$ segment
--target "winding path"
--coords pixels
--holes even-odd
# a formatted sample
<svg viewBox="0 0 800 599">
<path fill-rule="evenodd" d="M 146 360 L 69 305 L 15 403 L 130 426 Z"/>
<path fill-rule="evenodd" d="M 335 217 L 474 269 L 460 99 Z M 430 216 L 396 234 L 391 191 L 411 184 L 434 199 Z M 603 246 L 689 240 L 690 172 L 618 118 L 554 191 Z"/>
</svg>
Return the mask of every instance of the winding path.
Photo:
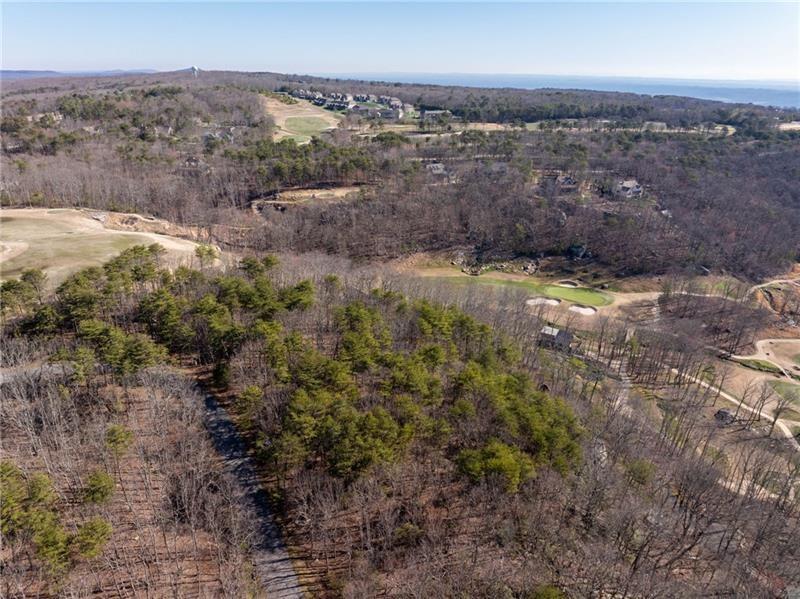
<svg viewBox="0 0 800 599">
<path fill-rule="evenodd" d="M 769 363 L 776 367 L 786 378 L 791 379 L 794 378 L 785 367 L 774 359 L 769 351 L 767 351 L 767 346 L 777 343 L 800 343 L 800 339 L 788 338 L 768 338 L 755 341 L 756 353 L 749 355 L 732 355 L 731 358 L 741 360 L 761 360 Z"/>
<path fill-rule="evenodd" d="M 719 388 L 709 384 L 701 379 L 688 375 L 683 375 L 686 379 L 715 393 L 719 396 L 746 411 L 755 414 L 769 422 L 773 419 L 773 415 L 761 410 L 758 410 L 748 405 L 741 400 Z M 800 451 L 800 443 L 786 424 L 779 418 L 776 423 L 776 427 L 780 430 L 796 451 Z M 671 368 L 672 374 L 679 374 L 677 369 Z"/>
</svg>

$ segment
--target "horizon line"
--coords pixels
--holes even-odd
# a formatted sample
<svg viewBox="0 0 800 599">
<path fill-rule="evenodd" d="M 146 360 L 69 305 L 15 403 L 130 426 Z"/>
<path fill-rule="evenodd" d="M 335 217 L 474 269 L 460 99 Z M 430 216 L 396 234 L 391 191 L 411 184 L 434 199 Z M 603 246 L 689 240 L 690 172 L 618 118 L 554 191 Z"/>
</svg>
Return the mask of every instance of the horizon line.
<svg viewBox="0 0 800 599">
<path fill-rule="evenodd" d="M 269 72 L 277 74 L 333 78 L 348 78 L 372 76 L 381 77 L 383 81 L 390 81 L 385 77 L 398 76 L 455 76 L 478 77 L 482 76 L 495 77 L 537 77 L 635 80 L 685 82 L 744 83 L 767 83 L 800 86 L 800 79 L 769 79 L 747 78 L 717 77 L 713 76 L 699 77 L 670 75 L 666 76 L 654 75 L 598 74 L 510 72 L 423 71 L 359 71 L 315 72 L 289 71 L 262 69 L 211 68 L 207 69 L 197 66 L 200 71 L 211 71 L 247 73 Z M 148 74 L 169 73 L 187 70 L 197 65 L 192 66 L 160 69 L 144 67 L 118 68 L 91 68 L 69 69 L 9 67 L 0 66 L 0 72 L 36 72 L 61 74 L 124 73 Z"/>
</svg>

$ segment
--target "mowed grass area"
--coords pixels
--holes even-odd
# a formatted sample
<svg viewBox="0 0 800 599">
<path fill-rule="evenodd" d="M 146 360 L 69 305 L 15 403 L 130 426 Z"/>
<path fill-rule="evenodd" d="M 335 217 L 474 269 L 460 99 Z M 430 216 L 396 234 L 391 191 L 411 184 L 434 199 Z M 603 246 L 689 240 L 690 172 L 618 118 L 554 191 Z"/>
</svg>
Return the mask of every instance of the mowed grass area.
<svg viewBox="0 0 800 599">
<path fill-rule="evenodd" d="M 522 280 L 494 277 L 490 274 L 483 274 L 478 276 L 455 276 L 433 277 L 440 280 L 459 285 L 486 285 L 496 287 L 509 287 L 522 289 L 534 295 L 549 297 L 587 306 L 598 307 L 610 305 L 614 300 L 608 295 L 596 290 L 587 288 L 573 288 L 547 284 L 528 279 Z"/>
<path fill-rule="evenodd" d="M 789 398 L 800 407 L 800 384 L 791 383 L 786 381 L 770 381 L 769 383 L 775 392 L 782 396 L 782 397 Z"/>
<path fill-rule="evenodd" d="M 24 269 L 39 268 L 45 271 L 52 285 L 60 283 L 71 273 L 85 267 L 101 265 L 124 250 L 135 245 L 149 245 L 157 241 L 168 247 L 170 255 L 183 256 L 190 260 L 193 254 L 194 243 L 151 234 L 104 229 L 101 224 L 73 211 L 58 211 L 54 210 L 35 216 L 16 215 L 12 216 L 0 215 L 0 243 L 25 248 L 0 262 L 0 278 L 5 279 L 19 276 Z"/>
<path fill-rule="evenodd" d="M 308 143 L 313 136 L 320 135 L 323 131 L 337 127 L 343 118 L 341 114 L 330 111 L 304 100 L 298 100 L 290 105 L 273 97 L 260 96 L 260 100 L 265 112 L 274 121 L 276 128 L 274 135 L 275 141 L 286 138 L 293 139 L 298 143 Z"/>
<path fill-rule="evenodd" d="M 330 123 L 319 117 L 296 116 L 286 118 L 284 128 L 290 135 L 292 139 L 300 143 L 309 141 L 312 137 L 320 135 L 324 131 L 330 128 Z"/>
<path fill-rule="evenodd" d="M 792 361 L 797 364 L 800 365 L 800 354 L 797 354 L 792 356 Z"/>
<path fill-rule="evenodd" d="M 768 361 L 759 359 L 744 358 L 742 359 L 733 359 L 734 362 L 751 369 L 772 374 L 781 375 L 782 371 L 780 368 Z"/>
<path fill-rule="evenodd" d="M 57 269 L 62 266 L 70 265 L 80 267 L 98 265 L 127 248 L 139 244 L 149 244 L 153 242 L 147 237 L 133 233 L 127 234 L 119 233 L 75 231 L 70 225 L 56 220 L 45 220 L 37 218 L 11 217 L 0 217 L 0 235 L 3 241 L 28 243 L 28 247 L 20 254 L 4 262 L 0 267 L 0 273 L 3 278 L 15 277 L 28 268 Z"/>
<path fill-rule="evenodd" d="M 783 413 L 783 417 L 789 419 L 800 421 L 800 385 L 784 381 L 770 381 L 769 384 L 777 394 L 784 398 L 789 400 L 792 408 Z"/>
</svg>

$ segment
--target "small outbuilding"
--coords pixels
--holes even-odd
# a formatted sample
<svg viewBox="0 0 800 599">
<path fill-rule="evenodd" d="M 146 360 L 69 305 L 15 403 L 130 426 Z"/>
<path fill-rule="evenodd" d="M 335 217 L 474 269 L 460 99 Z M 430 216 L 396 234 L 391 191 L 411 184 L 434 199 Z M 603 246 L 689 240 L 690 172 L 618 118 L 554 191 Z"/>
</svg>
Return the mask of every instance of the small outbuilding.
<svg viewBox="0 0 800 599">
<path fill-rule="evenodd" d="M 550 326 L 545 326 L 540 330 L 539 344 L 543 347 L 564 351 L 568 351 L 571 346 L 573 335 L 568 331 L 563 330 Z"/>
<path fill-rule="evenodd" d="M 445 167 L 442 163 L 429 163 L 424 166 L 428 172 L 434 175 L 443 176 L 447 174 Z"/>
</svg>

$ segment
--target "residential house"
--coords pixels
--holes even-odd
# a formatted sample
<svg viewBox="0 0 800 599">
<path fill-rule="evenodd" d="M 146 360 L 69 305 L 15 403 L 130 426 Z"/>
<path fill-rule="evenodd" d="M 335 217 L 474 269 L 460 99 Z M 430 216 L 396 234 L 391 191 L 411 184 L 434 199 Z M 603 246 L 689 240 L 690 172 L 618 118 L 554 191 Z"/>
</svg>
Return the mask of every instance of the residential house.
<svg viewBox="0 0 800 599">
<path fill-rule="evenodd" d="M 615 195 L 629 199 L 643 196 L 644 191 L 643 187 L 634 179 L 619 181 L 615 188 Z"/>
<path fill-rule="evenodd" d="M 556 182 L 561 193 L 567 193 L 577 191 L 579 186 L 579 182 L 572 176 L 568 174 L 561 174 L 556 178 Z"/>
<path fill-rule="evenodd" d="M 420 119 L 424 122 L 432 122 L 436 121 L 449 119 L 453 114 L 448 110 L 422 110 L 420 115 Z"/>
<path fill-rule="evenodd" d="M 441 163 L 436 162 L 434 163 L 429 163 L 425 165 L 426 170 L 430 173 L 437 176 L 443 176 L 448 175 L 444 165 Z"/>
</svg>

